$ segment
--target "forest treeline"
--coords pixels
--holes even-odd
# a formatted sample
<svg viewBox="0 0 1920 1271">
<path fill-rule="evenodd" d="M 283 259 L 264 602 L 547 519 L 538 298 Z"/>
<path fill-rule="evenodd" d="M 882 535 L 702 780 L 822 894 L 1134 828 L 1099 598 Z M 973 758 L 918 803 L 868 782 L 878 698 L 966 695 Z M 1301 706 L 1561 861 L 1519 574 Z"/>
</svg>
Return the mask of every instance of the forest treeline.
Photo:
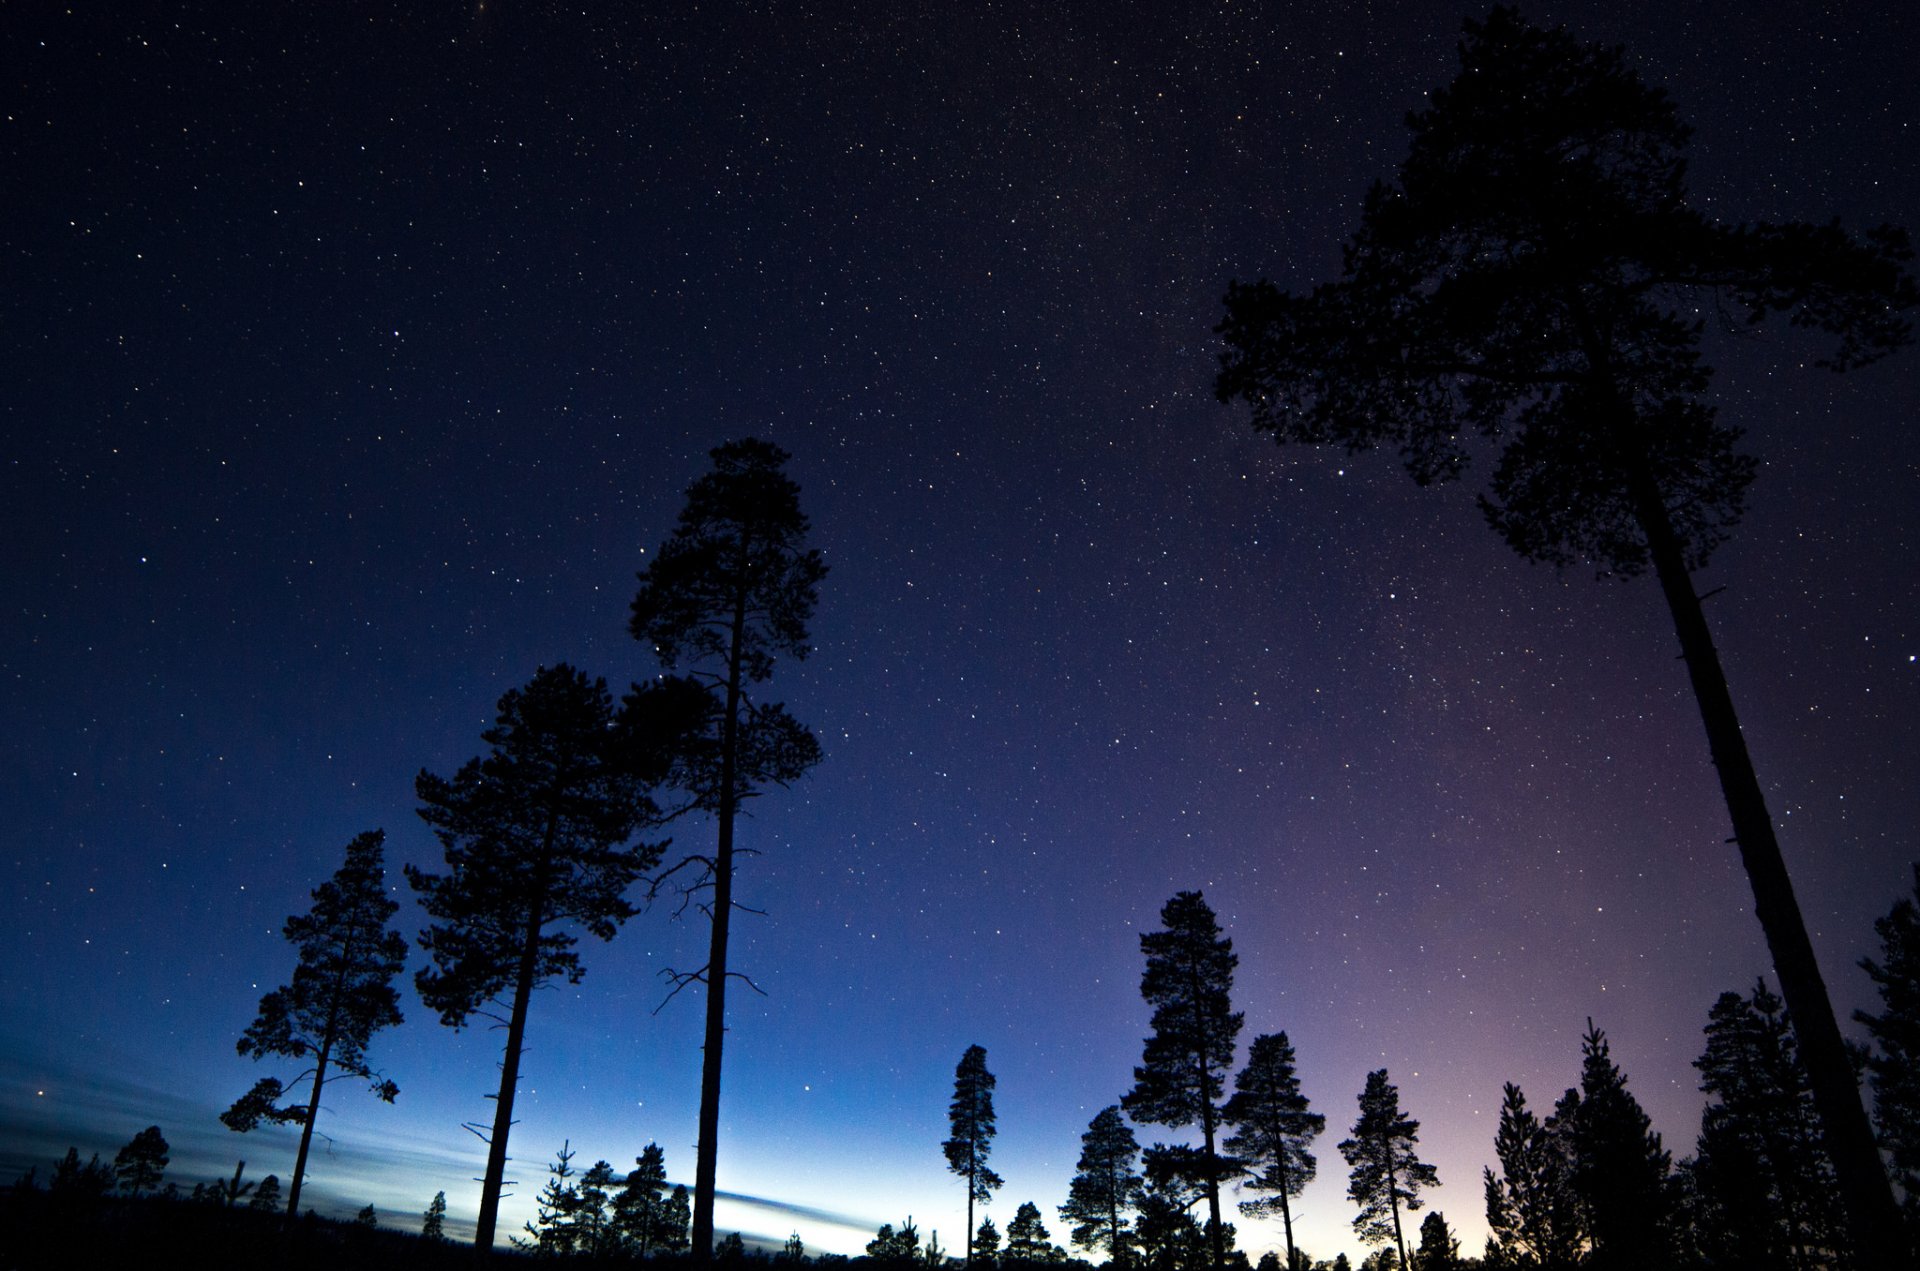
<svg viewBox="0 0 1920 1271">
<path fill-rule="evenodd" d="M 1420 1214 L 1439 1178 L 1418 1153 L 1419 1125 L 1385 1068 L 1362 1076 L 1341 1154 L 1366 1268 L 1429 1271 L 1476 1265 L 1543 1271 L 1871 1271 L 1912 1265 L 1920 1216 L 1920 884 L 1879 923 L 1880 957 L 1863 961 L 1884 1009 L 1860 1016 L 1873 1046 L 1850 1055 L 1819 971 L 1693 578 L 1739 523 L 1757 466 L 1707 393 L 1703 313 L 1743 330 L 1775 316 L 1833 342 L 1818 364 L 1851 371 L 1906 346 L 1919 297 L 1907 235 L 1892 227 L 1722 222 L 1689 205 L 1685 180 L 1689 127 L 1623 55 L 1500 9 L 1465 25 L 1459 76 L 1409 118 L 1409 157 L 1368 195 L 1338 278 L 1296 295 L 1262 281 L 1228 290 L 1216 394 L 1281 443 L 1395 449 L 1421 485 L 1451 482 L 1492 451 L 1492 476 L 1478 500 L 1489 524 L 1524 558 L 1629 579 L 1651 572 L 1667 602 L 1778 983 L 1732 987 L 1711 1006 L 1698 1068 L 1707 1103 L 1692 1152 L 1676 1162 L 1634 1096 L 1601 1028 L 1588 1021 L 1578 1086 L 1542 1103 L 1509 1083 L 1481 1193 L 1491 1240 L 1479 1259 L 1464 1258 L 1442 1213 Z M 797 1241 L 766 1255 L 713 1231 L 720 1096 L 735 898 L 735 822 L 743 802 L 800 779 L 822 756 L 817 740 L 766 689 L 781 659 L 802 659 L 825 572 L 780 448 L 751 438 L 716 447 L 668 538 L 640 572 L 628 627 L 659 667 L 616 702 L 603 679 L 557 664 L 502 696 L 480 753 L 452 774 L 418 773 L 419 813 L 442 845 L 442 867 L 404 871 L 425 915 L 416 994 L 449 1028 L 496 1023 L 506 1030 L 482 1184 L 474 1243 L 492 1250 L 533 990 L 583 977 L 582 934 L 608 941 L 646 905 L 669 896 L 709 918 L 705 960 L 666 971 L 667 994 L 700 993 L 705 1024 L 693 1186 L 670 1189 L 653 1145 L 623 1177 L 604 1161 L 577 1173 L 563 1145 L 533 1222 L 516 1239 L 538 1256 L 618 1260 L 807 1258 Z M 1279 1218 L 1284 1243 L 1259 1259 L 1266 1271 L 1323 1268 L 1294 1242 L 1291 1202 L 1315 1175 L 1331 1109 L 1314 1110 L 1298 1086 L 1295 1041 L 1276 1027 L 1242 1047 L 1230 989 L 1237 958 L 1200 893 L 1180 892 L 1142 943 L 1151 1027 L 1131 1084 L 1089 1124 L 1061 1220 L 1087 1256 L 1152 1271 L 1222 1271 L 1248 1263 L 1222 1196 L 1244 1217 Z M 161 1183 L 166 1146 L 157 1126 L 134 1138 L 110 1167 L 70 1157 L 11 1192 L 9 1213 L 78 1231 L 78 1213 L 222 1215 L 312 1229 L 300 1207 L 315 1116 L 326 1086 L 344 1078 L 391 1102 L 399 1087 L 368 1058 L 376 1034 L 403 1022 L 395 983 L 408 957 L 384 883 L 383 834 L 369 830 L 285 930 L 296 964 L 238 1038 L 240 1054 L 275 1065 L 221 1117 L 236 1132 L 275 1122 L 302 1127 L 283 1200 L 278 1177 L 205 1180 L 186 1198 Z M 995 1079 L 979 1046 L 961 1055 L 942 1156 L 967 1191 L 962 1263 L 1018 1268 L 1068 1262 L 1030 1201 L 1000 1230 L 972 1216 L 1003 1183 L 990 1166 Z M 940 1267 L 955 1259 L 909 1220 L 877 1231 L 866 1255 L 875 1265 Z M 664 827 L 696 813 L 712 824 L 712 841 L 669 863 Z M 1135 1130 L 1151 1125 L 1179 1135 L 1141 1147 Z M 421 1220 L 435 1247 L 445 1203 Z"/>
<path fill-rule="evenodd" d="M 1441 1179 L 1419 1156 L 1419 1125 L 1384 1069 L 1365 1074 L 1339 1154 L 1346 1165 L 1356 1238 L 1374 1248 L 1357 1271 L 1787 1271 L 1866 1266 L 1854 1258 L 1794 1031 L 1771 987 L 1759 980 L 1744 992 L 1726 991 L 1709 1008 L 1696 1067 L 1705 1102 L 1692 1153 L 1676 1161 L 1633 1094 L 1602 1030 L 1590 1021 L 1581 1044 L 1581 1080 L 1540 1113 L 1517 1084 L 1505 1085 L 1491 1166 L 1479 1181 L 1490 1239 L 1480 1256 L 1465 1255 L 1443 1211 L 1421 1213 Z M 1155 1010 L 1132 1086 L 1090 1120 L 1060 1217 L 1067 1245 L 1057 1244 L 1037 1206 L 1024 1200 L 1004 1227 L 985 1217 L 956 1251 L 908 1219 L 880 1227 L 861 1258 L 809 1253 L 797 1233 L 775 1249 L 730 1233 L 709 1247 L 717 1264 L 857 1264 L 894 1271 L 1130 1269 L 1156 1271 L 1356 1271 L 1344 1253 L 1320 1260 L 1293 1241 L 1291 1203 L 1317 1175 L 1327 1119 L 1300 1090 L 1295 1044 L 1283 1030 L 1256 1035 L 1233 1070 L 1245 1014 L 1231 1008 L 1237 957 L 1201 893 L 1184 892 L 1162 908 L 1162 930 L 1143 935 L 1142 994 Z M 167 1177 L 170 1147 L 158 1125 L 138 1132 L 107 1163 L 72 1149 L 42 1179 L 36 1167 L 6 1194 L 4 1211 L 24 1266 L 68 1264 L 85 1249 L 103 1256 L 159 1239 L 208 1250 L 298 1249 L 292 1265 L 331 1266 L 350 1253 L 358 1265 L 436 1266 L 450 1256 L 444 1190 L 418 1215 L 416 1238 L 369 1202 L 350 1224 L 289 1215 L 278 1176 L 247 1177 L 245 1160 L 229 1175 L 182 1186 Z M 509 1243 L 518 1253 L 595 1265 L 694 1263 L 689 1188 L 670 1182 L 664 1150 L 649 1142 L 624 1174 L 603 1160 L 579 1169 L 569 1144 L 559 1147 L 531 1220 Z M 1875 1044 L 1862 1054 L 1880 1129 L 1910 1220 L 1920 1226 L 1920 1099 L 1920 863 L 1912 891 L 1875 924 L 1879 950 L 1860 962 L 1880 991 L 1882 1011 L 1857 1015 Z M 997 1128 L 987 1051 L 972 1045 L 956 1066 L 949 1138 L 938 1148 L 972 1200 L 987 1204 L 1004 1183 L 988 1164 Z M 1218 1203 L 1230 1189 L 1244 1218 L 1282 1220 L 1283 1243 L 1254 1259 Z M 1136 1127 L 1192 1130 L 1181 1141 L 1140 1144 Z"/>
</svg>

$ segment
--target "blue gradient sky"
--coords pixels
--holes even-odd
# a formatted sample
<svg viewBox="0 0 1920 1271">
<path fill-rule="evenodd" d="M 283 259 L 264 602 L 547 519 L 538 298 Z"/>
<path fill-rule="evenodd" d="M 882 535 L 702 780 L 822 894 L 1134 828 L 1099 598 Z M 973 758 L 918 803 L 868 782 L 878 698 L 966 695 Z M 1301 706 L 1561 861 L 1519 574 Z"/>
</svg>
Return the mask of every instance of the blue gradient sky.
<svg viewBox="0 0 1920 1271">
<path fill-rule="evenodd" d="M 787 447 L 830 574 L 806 663 L 782 666 L 774 685 L 827 750 L 814 776 L 754 808 L 737 958 L 768 996 L 735 995 L 723 1107 L 721 1187 L 720 1226 L 849 1253 L 907 1214 L 956 1248 L 965 1200 L 939 1155 L 954 1064 L 976 1042 L 999 1078 L 996 1221 L 1033 1199 L 1054 1227 L 1087 1121 L 1126 1090 L 1146 1027 L 1137 939 L 1175 890 L 1203 888 L 1242 958 L 1234 998 L 1254 1033 L 1287 1029 L 1328 1132 L 1297 1230 L 1315 1256 L 1357 1251 L 1337 1151 L 1368 1069 L 1388 1067 L 1444 1184 L 1431 1198 L 1476 1250 L 1502 1081 L 1546 1105 L 1574 1080 L 1590 1015 L 1677 1155 L 1690 1150 L 1700 1110 L 1691 1063 L 1710 1002 L 1769 968 L 1657 590 L 1525 567 L 1483 528 L 1466 490 L 1417 491 L 1389 458 L 1273 450 L 1211 399 L 1212 328 L 1229 277 L 1307 284 L 1332 272 L 1366 186 L 1404 152 L 1403 114 L 1451 76 L 1460 9 L 1179 3 L 1146 6 L 722 5 L 666 17 L 452 4 L 409 17 L 349 4 L 247 26 L 185 6 L 9 13 L 4 246 L 0 827 L 0 1171 L 117 1146 L 159 1121 L 182 1181 L 291 1169 L 291 1134 L 229 1135 L 214 1116 L 267 1069 L 237 1059 L 233 1040 L 292 965 L 278 931 L 362 829 L 386 828 L 390 867 L 438 860 L 410 786 L 473 755 L 499 693 L 564 658 L 622 685 L 654 669 L 623 628 L 635 572 L 720 440 L 757 432 Z M 1764 462 L 1747 522 L 1702 578 L 1744 721 L 1835 1001 L 1866 1006 L 1871 923 L 1908 884 L 1920 726 L 1914 356 L 1841 379 L 1808 369 L 1812 345 L 1773 331 L 1713 345 L 1719 399 Z M 1535 5 L 1592 38 L 1624 42 L 1696 125 L 1695 190 L 1720 215 L 1895 220 L 1920 206 L 1912 13 L 1853 5 L 1832 25 L 1682 3 Z M 698 999 L 662 1003 L 661 968 L 698 964 L 703 929 L 656 909 L 535 1000 L 504 1227 L 517 1228 L 560 1142 L 625 1169 L 651 1139 L 689 1176 L 698 1085 Z M 412 1221 L 438 1189 L 470 1221 L 499 1035 L 442 1029 L 408 992 L 408 1022 L 372 1047 L 403 1093 L 393 1108 L 338 1087 L 310 1182 L 316 1207 Z M 1279 1233 L 1243 1223 L 1241 1245 L 1258 1255 Z"/>
</svg>

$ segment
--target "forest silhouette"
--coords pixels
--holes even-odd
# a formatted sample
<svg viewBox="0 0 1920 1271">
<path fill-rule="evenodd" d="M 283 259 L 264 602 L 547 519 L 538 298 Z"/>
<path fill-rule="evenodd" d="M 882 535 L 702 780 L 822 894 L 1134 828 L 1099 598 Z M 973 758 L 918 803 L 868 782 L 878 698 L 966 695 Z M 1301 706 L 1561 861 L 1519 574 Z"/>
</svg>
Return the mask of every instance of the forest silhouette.
<svg viewBox="0 0 1920 1271">
<path fill-rule="evenodd" d="M 1920 880 L 1859 945 L 1883 1009 L 1864 1014 L 1869 1114 L 1800 914 L 1692 577 L 1740 521 L 1755 465 L 1707 396 L 1703 311 L 1742 329 L 1777 315 L 1833 342 L 1823 365 L 1848 371 L 1900 349 L 1919 296 L 1899 230 L 1712 221 L 1685 201 L 1686 124 L 1623 55 L 1499 10 L 1466 25 L 1460 77 L 1411 118 L 1412 151 L 1395 178 L 1370 192 L 1340 279 L 1294 296 L 1261 281 L 1228 291 L 1217 393 L 1281 443 L 1395 449 L 1421 485 L 1462 479 L 1476 455 L 1494 462 L 1481 505 L 1489 525 L 1525 558 L 1631 580 L 1651 568 L 1667 601 L 1779 981 L 1727 988 L 1703 1023 L 1702 1116 L 1692 1151 L 1677 1161 L 1635 1096 L 1599 1021 L 1586 1021 L 1579 1080 L 1542 1114 L 1509 1082 L 1481 1191 L 1490 1240 L 1468 1256 L 1428 1194 L 1443 1181 L 1418 1155 L 1420 1124 L 1385 1068 L 1355 1074 L 1353 1107 L 1312 1109 L 1300 1090 L 1287 1020 L 1262 1018 L 1239 1066 L 1238 958 L 1201 891 L 1177 892 L 1141 939 L 1141 995 L 1153 1015 L 1131 1083 L 1089 1122 L 1060 1220 L 1077 1255 L 1055 1242 L 1037 1205 L 1022 1201 L 1004 1230 L 972 1218 L 1003 1182 L 988 1164 L 996 1128 L 988 1050 L 975 1044 L 958 1057 L 947 1139 L 926 1148 L 964 1187 L 968 1227 L 957 1253 L 908 1218 L 879 1228 L 862 1258 L 810 1253 L 797 1236 L 767 1248 L 715 1230 L 727 989 L 752 974 L 733 963 L 737 818 L 744 802 L 800 781 L 823 756 L 817 739 L 767 691 L 781 660 L 804 658 L 826 571 L 781 448 L 751 436 L 715 447 L 671 534 L 638 576 L 628 633 L 654 653 L 660 672 L 615 701 L 604 680 L 557 662 L 503 693 L 478 755 L 449 777 L 418 773 L 419 814 L 442 844 L 444 871 L 405 869 L 426 916 L 415 993 L 447 1028 L 497 1023 L 506 1033 L 492 1116 L 469 1125 L 489 1148 L 472 1243 L 483 1256 L 558 1258 L 588 1265 L 858 1263 L 876 1268 L 1111 1266 L 1153 1271 L 1253 1268 L 1223 1197 L 1249 1219 L 1281 1218 L 1285 1243 L 1257 1257 L 1259 1271 L 1348 1271 L 1346 1254 L 1319 1260 L 1294 1243 L 1291 1203 L 1318 1172 L 1330 1116 L 1340 1123 L 1362 1271 L 1713 1271 L 1911 1266 L 1920 1232 Z M 115 1265 L 157 1246 L 191 1250 L 200 1265 L 439 1266 L 472 1261 L 447 1235 L 447 1192 L 402 1224 L 373 1196 L 354 1222 L 325 1221 L 300 1205 L 323 1089 L 346 1076 L 390 1103 L 400 1088 L 371 1060 L 380 1032 L 404 1024 L 395 988 L 408 948 L 385 888 L 381 830 L 368 830 L 282 931 L 297 954 L 288 983 L 264 996 L 237 1050 L 287 1069 L 257 1082 L 221 1118 L 237 1132 L 270 1122 L 302 1127 L 284 1196 L 277 1174 L 174 1181 L 162 1126 L 139 1130 L 108 1164 L 74 1151 L 17 1182 L 0 1204 L 18 1266 Z M 581 932 L 605 942 L 653 905 L 705 916 L 707 961 L 663 972 L 662 1010 L 697 992 L 705 1013 L 698 1140 L 690 1183 L 675 1183 L 664 1150 L 648 1142 L 625 1173 L 559 1145 L 530 1223 L 497 1251 L 499 1208 L 535 989 L 584 976 Z M 1148 1126 L 1178 1134 L 1142 1146 Z"/>
</svg>

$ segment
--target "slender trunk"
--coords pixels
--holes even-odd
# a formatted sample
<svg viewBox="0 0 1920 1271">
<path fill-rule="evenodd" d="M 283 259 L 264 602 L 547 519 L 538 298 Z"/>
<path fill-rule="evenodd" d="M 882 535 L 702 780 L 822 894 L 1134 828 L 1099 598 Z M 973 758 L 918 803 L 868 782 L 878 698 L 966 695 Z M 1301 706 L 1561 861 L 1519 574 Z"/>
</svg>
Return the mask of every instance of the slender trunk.
<svg viewBox="0 0 1920 1271">
<path fill-rule="evenodd" d="M 1207 1168 L 1207 1191 L 1210 1215 L 1210 1242 L 1215 1271 L 1225 1271 L 1224 1236 L 1219 1197 L 1218 1163 L 1215 1145 L 1215 1112 L 1210 1096 L 1209 1084 L 1204 1079 L 1205 1054 L 1203 1050 L 1202 1122 Z"/>
<path fill-rule="evenodd" d="M 507 1147 L 529 1003 L 536 975 L 545 896 L 544 884 L 531 903 L 516 981 L 493 1129 L 489 1141 L 489 1151 L 474 1244 L 483 1255 L 492 1251 L 507 1158 Z"/>
<path fill-rule="evenodd" d="M 1401 1222 L 1396 1175 L 1393 1165 L 1393 1151 L 1391 1139 L 1383 1139 L 1387 1163 L 1387 1182 L 1393 1219 L 1394 1233 L 1401 1271 L 1408 1271 L 1408 1260 Z"/>
<path fill-rule="evenodd" d="M 717 842 L 710 950 L 706 973 L 707 994 L 694 1203 L 691 1238 L 695 1265 L 710 1264 L 713 1252 L 714 1202 L 717 1174 L 717 1141 L 725 1020 L 728 940 L 730 926 L 738 738 L 746 598 L 743 593 L 736 601 L 732 625 L 722 743 Z"/>
<path fill-rule="evenodd" d="M 965 1266 L 971 1271 L 973 1257 L 975 1229 L 973 1219 L 975 1195 L 975 1181 L 976 1167 L 970 1163 L 967 1179 L 967 1201 Z"/>
<path fill-rule="evenodd" d="M 1295 1271 L 1295 1248 L 1291 1220 L 1289 1197 L 1290 1188 L 1287 1167 L 1287 1152 L 1286 1141 L 1283 1135 L 1275 1134 L 1272 1139 L 1278 1145 L 1276 1157 L 1277 1177 L 1280 1184 L 1279 1193 L 1287 1251 L 1287 1261 L 1284 1271 Z"/>
<path fill-rule="evenodd" d="M 1866 1266 L 1905 1266 L 1909 1252 L 1893 1197 L 1832 1008 L 1741 730 L 1718 655 L 1664 502 L 1643 459 L 1636 455 L 1628 465 L 1628 487 L 1675 625 L 1755 903 L 1806 1069 L 1858 1259 Z"/>
<path fill-rule="evenodd" d="M 330 1031 L 318 1053 L 311 1093 L 289 1188 L 286 1215 L 289 1221 L 297 1218 L 299 1200 L 327 1068 L 334 1039 Z"/>
</svg>

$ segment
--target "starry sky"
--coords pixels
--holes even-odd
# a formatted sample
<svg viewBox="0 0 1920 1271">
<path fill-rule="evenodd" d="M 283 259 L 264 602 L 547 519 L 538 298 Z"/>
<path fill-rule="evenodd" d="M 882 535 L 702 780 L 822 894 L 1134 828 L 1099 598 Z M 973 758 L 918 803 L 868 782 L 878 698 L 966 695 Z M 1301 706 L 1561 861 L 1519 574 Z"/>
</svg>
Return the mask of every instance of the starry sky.
<svg viewBox="0 0 1920 1271">
<path fill-rule="evenodd" d="M 1695 1058 L 1708 1005 L 1770 969 L 1658 589 L 1524 565 L 1482 526 L 1467 489 L 1418 491 L 1391 458 L 1276 449 L 1213 399 L 1214 325 L 1229 278 L 1306 286 L 1333 273 L 1365 189 L 1405 152 L 1404 114 L 1451 77 L 1462 9 L 1445 3 L 495 3 L 10 6 L 0 30 L 0 579 L 0 1171 L 116 1147 L 156 1120 L 174 1144 L 173 1178 L 290 1171 L 291 1131 L 230 1135 L 214 1117 L 261 1074 L 233 1042 L 293 962 L 279 931 L 360 830 L 385 827 L 404 931 L 420 929 L 397 867 L 439 861 L 411 782 L 474 755 L 500 693 L 562 659 L 623 685 L 656 669 L 624 629 L 635 574 L 719 441 L 755 433 L 784 446 L 829 565 L 808 661 L 782 665 L 773 687 L 825 746 L 815 773 L 754 807 L 735 956 L 767 994 L 732 998 L 717 1225 L 847 1253 L 904 1216 L 959 1247 L 965 1198 L 939 1154 L 955 1062 L 978 1042 L 998 1077 L 997 1222 L 1031 1199 L 1055 1222 L 1088 1120 L 1127 1089 L 1147 1025 L 1138 940 L 1175 890 L 1202 889 L 1236 945 L 1245 1035 L 1286 1029 L 1327 1132 L 1297 1230 L 1315 1256 L 1358 1250 L 1337 1151 L 1368 1069 L 1388 1067 L 1444 1185 L 1430 1197 L 1476 1252 L 1502 1082 L 1544 1106 L 1574 1081 L 1590 1016 L 1677 1155 L 1698 1130 Z M 1840 1009 L 1872 1004 L 1858 960 L 1920 851 L 1920 571 L 1914 570 L 1920 356 L 1838 378 L 1809 366 L 1819 347 L 1786 329 L 1710 338 L 1717 401 L 1763 462 L 1745 524 L 1700 579 L 1801 902 Z M 1569 0 L 1528 11 L 1630 51 L 1695 126 L 1695 198 L 1722 217 L 1899 220 L 1920 206 L 1920 17 L 1898 2 L 1742 7 L 1694 0 Z M 700 1003 L 664 1000 L 663 966 L 698 964 L 705 928 L 658 906 L 534 1003 L 503 1230 L 517 1229 L 561 1141 L 623 1169 L 649 1140 L 692 1175 Z M 442 1028 L 407 988 L 407 1022 L 371 1047 L 402 1093 L 390 1108 L 342 1083 L 329 1098 L 309 1185 L 316 1208 L 412 1224 L 437 1189 L 471 1222 L 500 1037 Z M 1243 1221 L 1240 1244 L 1257 1256 L 1279 1231 Z"/>
</svg>

